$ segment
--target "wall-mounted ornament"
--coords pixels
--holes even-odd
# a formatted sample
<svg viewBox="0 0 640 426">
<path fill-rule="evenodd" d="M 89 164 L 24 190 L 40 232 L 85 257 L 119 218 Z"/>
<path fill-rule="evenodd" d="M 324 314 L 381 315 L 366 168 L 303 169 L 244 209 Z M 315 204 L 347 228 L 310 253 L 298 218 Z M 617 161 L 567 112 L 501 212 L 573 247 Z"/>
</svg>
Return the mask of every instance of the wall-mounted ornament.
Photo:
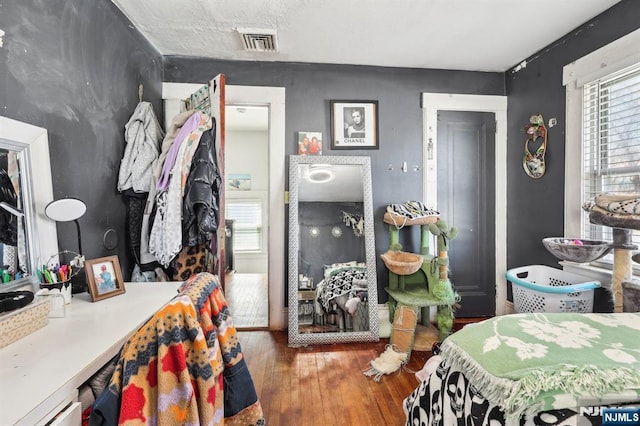
<svg viewBox="0 0 640 426">
<path fill-rule="evenodd" d="M 343 221 L 346 226 L 353 229 L 354 233 L 357 237 L 361 237 L 364 233 L 364 217 L 360 215 L 350 213 L 343 211 Z"/>
<path fill-rule="evenodd" d="M 318 227 L 311 227 L 309 231 L 311 237 L 315 238 L 319 236 L 320 235 L 320 231 Z"/>
<path fill-rule="evenodd" d="M 339 238 L 341 237 L 343 232 L 341 228 L 337 226 L 334 226 L 331 230 L 332 237 Z"/>
<path fill-rule="evenodd" d="M 524 153 L 522 162 L 525 172 L 532 178 L 536 179 L 542 177 L 546 171 L 545 156 L 547 145 L 547 131 L 542 114 L 531 115 L 528 123 L 525 127 L 525 134 Z M 532 155 L 529 143 L 539 143 L 538 147 Z"/>
</svg>

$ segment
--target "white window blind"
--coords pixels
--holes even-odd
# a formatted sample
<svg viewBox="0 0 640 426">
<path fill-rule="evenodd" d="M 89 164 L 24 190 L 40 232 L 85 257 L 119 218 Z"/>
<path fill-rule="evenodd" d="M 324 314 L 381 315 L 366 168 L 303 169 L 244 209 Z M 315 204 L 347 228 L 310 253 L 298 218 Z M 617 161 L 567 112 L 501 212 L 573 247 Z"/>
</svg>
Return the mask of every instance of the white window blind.
<svg viewBox="0 0 640 426">
<path fill-rule="evenodd" d="M 232 200 L 226 199 L 226 218 L 234 220 L 233 235 L 233 247 L 235 252 L 249 252 L 262 251 L 262 201 L 258 200 Z"/>
<path fill-rule="evenodd" d="M 640 63 L 620 72 L 607 76 L 583 86 L 583 200 L 588 201 L 601 192 L 630 193 L 640 193 Z M 612 227 L 593 225 L 588 220 L 584 222 L 583 238 L 612 241 Z M 640 244 L 640 231 L 633 231 L 634 244 Z M 612 255 L 601 260 L 606 263 L 612 263 Z"/>
</svg>

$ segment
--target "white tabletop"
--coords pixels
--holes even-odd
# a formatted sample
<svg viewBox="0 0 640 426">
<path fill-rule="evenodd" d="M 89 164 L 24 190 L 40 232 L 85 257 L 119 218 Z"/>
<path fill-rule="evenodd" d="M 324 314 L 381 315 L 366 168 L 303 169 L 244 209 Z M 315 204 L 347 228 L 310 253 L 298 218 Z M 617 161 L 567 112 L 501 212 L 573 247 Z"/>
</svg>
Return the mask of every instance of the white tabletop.
<svg viewBox="0 0 640 426">
<path fill-rule="evenodd" d="M 178 282 L 150 283 L 125 283 L 126 293 L 92 303 L 88 293 L 73 295 L 72 303 L 67 306 L 65 318 L 50 318 L 48 325 L 0 350 L 0 425 L 35 424 L 72 394 L 99 369 L 115 356 L 128 337 L 134 332 L 156 311 L 177 294 Z"/>
</svg>

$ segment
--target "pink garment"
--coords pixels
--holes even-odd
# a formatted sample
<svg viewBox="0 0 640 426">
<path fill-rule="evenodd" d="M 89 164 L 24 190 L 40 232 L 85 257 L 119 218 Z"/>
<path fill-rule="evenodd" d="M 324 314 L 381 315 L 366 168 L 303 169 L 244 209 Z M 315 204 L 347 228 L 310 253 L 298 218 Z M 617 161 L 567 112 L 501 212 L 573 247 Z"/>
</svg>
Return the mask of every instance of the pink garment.
<svg viewBox="0 0 640 426">
<path fill-rule="evenodd" d="M 199 111 L 196 111 L 185 123 L 181 128 L 176 136 L 174 141 L 169 150 L 162 166 L 162 170 L 156 186 L 157 190 L 163 191 L 168 189 L 169 185 L 170 175 L 172 169 L 175 164 L 178 153 L 183 142 L 193 131 L 197 129 L 201 121 L 202 115 Z"/>
</svg>

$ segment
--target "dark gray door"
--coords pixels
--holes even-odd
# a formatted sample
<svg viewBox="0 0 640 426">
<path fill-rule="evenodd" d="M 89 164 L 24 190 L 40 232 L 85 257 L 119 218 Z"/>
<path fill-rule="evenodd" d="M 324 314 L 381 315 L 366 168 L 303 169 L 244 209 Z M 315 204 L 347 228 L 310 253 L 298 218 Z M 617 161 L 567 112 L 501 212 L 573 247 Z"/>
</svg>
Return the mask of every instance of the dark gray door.
<svg viewBox="0 0 640 426">
<path fill-rule="evenodd" d="M 438 179 L 437 204 L 442 219 L 446 221 L 449 227 L 454 226 L 458 229 L 458 235 L 449 245 L 450 279 L 455 289 L 461 296 L 461 307 L 456 313 L 456 317 L 479 317 L 495 315 L 495 118 L 494 113 L 450 111 L 438 111 L 437 175 Z"/>
</svg>

